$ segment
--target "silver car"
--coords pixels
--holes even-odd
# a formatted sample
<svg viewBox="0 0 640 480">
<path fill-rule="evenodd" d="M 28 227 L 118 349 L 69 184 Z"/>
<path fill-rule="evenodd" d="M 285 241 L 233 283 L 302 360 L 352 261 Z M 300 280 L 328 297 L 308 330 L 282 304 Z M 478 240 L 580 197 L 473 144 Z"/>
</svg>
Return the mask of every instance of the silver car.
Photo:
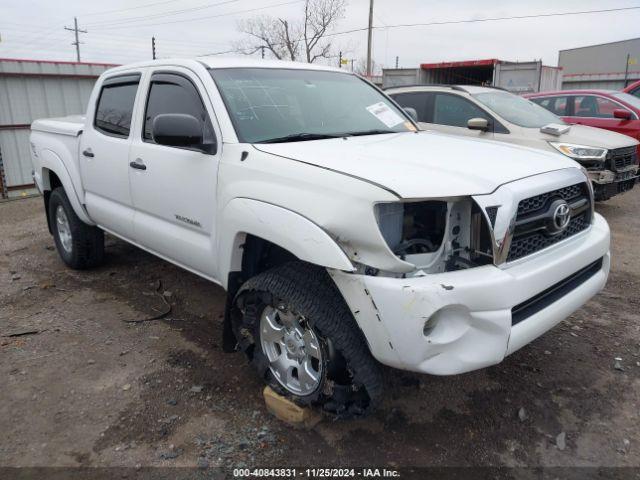
<svg viewBox="0 0 640 480">
<path fill-rule="evenodd" d="M 587 126 L 566 124 L 562 119 L 531 101 L 500 89 L 487 87 L 450 85 L 452 86 L 417 86 L 395 87 L 385 90 L 398 104 L 414 115 L 422 128 L 450 134 L 494 140 L 561 153 L 575 160 L 588 170 L 594 189 L 596 200 L 606 200 L 619 193 L 632 189 L 636 181 L 638 168 L 637 141 L 625 135 Z"/>
</svg>

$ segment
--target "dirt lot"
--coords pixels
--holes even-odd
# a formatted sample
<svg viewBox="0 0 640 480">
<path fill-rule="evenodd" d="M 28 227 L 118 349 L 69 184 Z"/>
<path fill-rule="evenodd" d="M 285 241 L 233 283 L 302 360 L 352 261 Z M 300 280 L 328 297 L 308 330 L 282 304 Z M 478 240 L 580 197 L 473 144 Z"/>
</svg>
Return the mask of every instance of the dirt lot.
<svg viewBox="0 0 640 480">
<path fill-rule="evenodd" d="M 366 420 L 337 422 L 326 419 L 312 430 L 293 430 L 267 414 L 261 395 L 262 388 L 240 354 L 226 354 L 221 351 L 219 335 L 224 302 L 224 290 L 114 238 L 107 240 L 108 260 L 102 269 L 78 273 L 63 267 L 47 231 L 40 198 L 0 203 L 0 465 L 5 466 L 219 466 L 351 465 L 434 466 L 640 466 L 640 280 L 638 246 L 640 239 L 640 187 L 598 207 L 613 229 L 613 267 L 607 289 L 564 323 L 493 368 L 460 376 L 440 378 L 385 370 L 387 396 L 380 411 Z M 139 323 L 126 322 L 153 316 L 166 307 L 156 288 L 173 306 L 168 319 Z M 39 332 L 20 336 L 8 336 L 25 331 Z"/>
</svg>

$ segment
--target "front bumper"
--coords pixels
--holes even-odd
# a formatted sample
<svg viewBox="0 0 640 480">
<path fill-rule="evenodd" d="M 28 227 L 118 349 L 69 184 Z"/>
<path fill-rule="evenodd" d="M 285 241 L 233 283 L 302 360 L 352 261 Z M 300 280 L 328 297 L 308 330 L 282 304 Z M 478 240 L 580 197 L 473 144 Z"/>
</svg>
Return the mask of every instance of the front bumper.
<svg viewBox="0 0 640 480">
<path fill-rule="evenodd" d="M 634 186 L 637 180 L 637 166 L 631 166 L 619 172 L 614 172 L 609 170 L 593 171 L 588 172 L 589 177 L 593 184 L 595 199 L 599 201 L 606 200 L 618 194 L 631 190 Z"/>
<path fill-rule="evenodd" d="M 579 308 L 605 286 L 610 266 L 609 244 L 611 235 L 606 221 L 596 213 L 594 224 L 586 231 L 519 261 L 500 267 L 488 266 L 406 279 L 357 275 L 333 270 L 329 270 L 364 334 L 374 357 L 382 363 L 402 369 L 439 375 L 458 374 L 493 365 L 547 331 Z M 538 311 L 512 326 L 512 309 L 578 272 L 602 258 L 601 267 L 580 284 Z"/>
</svg>

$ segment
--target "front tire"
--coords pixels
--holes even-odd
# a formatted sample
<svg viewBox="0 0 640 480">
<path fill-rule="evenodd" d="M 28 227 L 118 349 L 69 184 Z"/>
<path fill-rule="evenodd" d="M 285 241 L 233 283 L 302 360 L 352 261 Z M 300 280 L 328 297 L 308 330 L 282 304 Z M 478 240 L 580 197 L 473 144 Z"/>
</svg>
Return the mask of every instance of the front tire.
<svg viewBox="0 0 640 480">
<path fill-rule="evenodd" d="M 85 269 L 98 266 L 104 262 L 104 232 L 98 228 L 85 224 L 75 213 L 63 188 L 58 186 L 51 194 L 49 201 L 49 216 L 56 248 L 61 258 L 66 265 L 74 269 Z"/>
<path fill-rule="evenodd" d="M 239 345 L 261 377 L 271 388 L 302 405 L 319 405 L 326 411 L 341 417 L 362 416 L 372 411 L 379 401 L 382 391 L 382 379 L 378 365 L 369 352 L 364 338 L 341 295 L 324 268 L 302 262 L 292 262 L 259 274 L 246 282 L 235 297 L 232 321 L 234 332 Z"/>
</svg>

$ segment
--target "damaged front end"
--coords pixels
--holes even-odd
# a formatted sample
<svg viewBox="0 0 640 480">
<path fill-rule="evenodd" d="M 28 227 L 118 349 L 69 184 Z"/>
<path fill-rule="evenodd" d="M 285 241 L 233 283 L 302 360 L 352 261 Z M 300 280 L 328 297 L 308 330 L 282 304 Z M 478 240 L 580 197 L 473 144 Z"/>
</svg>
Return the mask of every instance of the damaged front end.
<svg viewBox="0 0 640 480">
<path fill-rule="evenodd" d="M 493 256 L 489 220 L 474 201 L 469 197 L 410 202 L 379 203 L 375 207 L 376 218 L 382 235 L 393 254 L 401 260 L 415 266 L 415 271 L 405 275 L 414 276 L 460 270 L 490 264 L 493 260 Z"/>
<path fill-rule="evenodd" d="M 414 201 L 376 203 L 374 208 L 379 229 L 391 255 L 411 268 L 402 273 L 375 269 L 359 264 L 356 272 L 328 270 L 361 329 L 375 358 L 387 365 L 420 372 L 442 375 L 462 373 L 498 363 L 507 355 L 542 334 L 577 309 L 604 286 L 609 268 L 609 232 L 605 221 L 594 213 L 592 192 L 585 173 L 576 168 L 555 171 L 514 181 L 485 194 Z"/>
<path fill-rule="evenodd" d="M 551 145 L 562 153 L 579 162 L 586 170 L 594 188 L 595 200 L 600 201 L 607 200 L 618 194 L 631 190 L 637 181 L 638 165 L 638 157 L 636 145 L 613 149 L 598 148 L 551 142 Z"/>
<path fill-rule="evenodd" d="M 620 148 L 611 150 L 607 153 L 604 164 L 587 167 L 589 177 L 593 183 L 595 198 L 598 201 L 604 201 L 618 194 L 631 190 L 634 186 L 638 177 L 638 157 L 636 145 L 630 147 Z"/>
</svg>

